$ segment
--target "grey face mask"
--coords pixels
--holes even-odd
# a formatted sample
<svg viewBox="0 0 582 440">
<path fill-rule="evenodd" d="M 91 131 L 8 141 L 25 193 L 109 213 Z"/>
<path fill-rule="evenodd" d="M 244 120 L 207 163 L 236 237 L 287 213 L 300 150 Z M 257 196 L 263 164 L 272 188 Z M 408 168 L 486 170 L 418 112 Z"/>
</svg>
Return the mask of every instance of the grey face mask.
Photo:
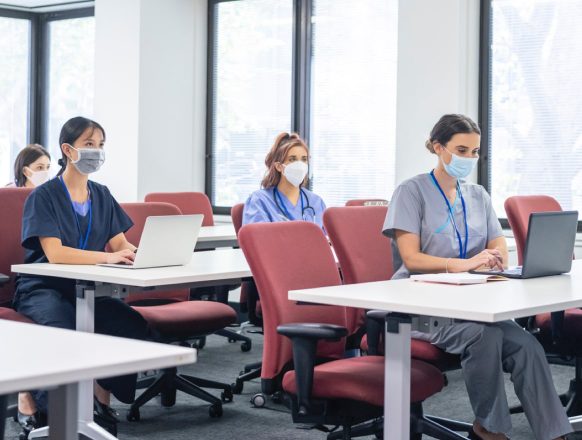
<svg viewBox="0 0 582 440">
<path fill-rule="evenodd" d="M 80 173 L 87 175 L 95 172 L 99 170 L 103 164 L 105 160 L 105 151 L 101 148 L 81 148 L 77 149 L 71 145 L 69 146 L 78 152 L 78 157 L 76 161 L 71 160 L 71 162 Z"/>
</svg>

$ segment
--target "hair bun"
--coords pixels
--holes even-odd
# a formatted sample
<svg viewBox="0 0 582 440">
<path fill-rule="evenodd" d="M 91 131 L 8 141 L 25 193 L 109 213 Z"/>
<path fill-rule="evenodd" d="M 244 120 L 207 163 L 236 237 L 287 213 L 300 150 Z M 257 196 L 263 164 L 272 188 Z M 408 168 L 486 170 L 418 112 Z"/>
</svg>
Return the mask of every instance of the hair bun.
<svg viewBox="0 0 582 440">
<path fill-rule="evenodd" d="M 433 143 L 429 138 L 425 143 L 425 148 L 426 146 L 427 150 L 434 154 L 435 154 L 434 146 Z"/>
</svg>

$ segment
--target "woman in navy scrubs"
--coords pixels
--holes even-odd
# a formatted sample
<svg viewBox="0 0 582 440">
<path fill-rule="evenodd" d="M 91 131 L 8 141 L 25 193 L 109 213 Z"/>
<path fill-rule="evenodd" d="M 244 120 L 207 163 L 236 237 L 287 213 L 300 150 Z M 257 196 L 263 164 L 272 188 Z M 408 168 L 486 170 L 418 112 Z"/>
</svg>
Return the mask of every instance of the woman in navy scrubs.
<svg viewBox="0 0 582 440">
<path fill-rule="evenodd" d="M 112 263 L 130 263 L 134 258 L 135 247 L 127 241 L 124 234 L 133 224 L 105 186 L 89 180 L 89 174 L 97 171 L 104 162 L 105 131 L 98 123 L 82 117 L 75 117 L 66 122 L 61 131 L 59 142 L 62 150 L 61 169 L 57 177 L 34 190 L 26 201 L 23 214 L 22 237 L 26 263 L 85 264 Z M 18 278 L 14 306 L 19 312 L 41 325 L 70 329 L 75 329 L 75 280 L 25 275 Z M 122 337 L 142 339 L 147 338 L 147 323 L 138 313 L 119 299 L 107 297 L 96 297 L 95 302 L 95 332 Z M 95 390 L 95 420 L 113 432 L 117 423 L 116 414 L 110 407 L 110 392 L 122 402 L 131 403 L 135 395 L 136 374 L 96 381 Z M 19 399 L 19 420 L 24 428 L 20 438 L 26 438 L 28 432 L 44 422 L 41 414 L 46 413 L 46 392 L 33 392 L 34 402 L 25 398 Z M 104 252 L 107 244 L 112 252 Z"/>
</svg>

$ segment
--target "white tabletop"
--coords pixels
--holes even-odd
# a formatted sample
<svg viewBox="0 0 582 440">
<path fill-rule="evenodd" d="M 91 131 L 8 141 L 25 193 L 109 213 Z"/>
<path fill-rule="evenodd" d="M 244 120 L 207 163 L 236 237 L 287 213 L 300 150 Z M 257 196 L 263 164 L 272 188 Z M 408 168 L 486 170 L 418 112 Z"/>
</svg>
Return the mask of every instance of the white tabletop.
<svg viewBox="0 0 582 440">
<path fill-rule="evenodd" d="M 205 226 L 200 229 L 198 240 L 199 242 L 212 241 L 233 241 L 237 239 L 236 233 L 233 224 L 220 224 L 220 225 L 210 226 Z"/>
<path fill-rule="evenodd" d="M 0 320 L 0 350 L 2 357 L 0 364 L 0 395 L 30 389 L 58 386 L 86 380 L 132 373 L 139 371 L 189 364 L 196 361 L 196 350 L 165 344 L 161 344 L 35 325 Z M 35 347 L 31 351 L 31 342 Z"/>
<path fill-rule="evenodd" d="M 408 279 L 290 291 L 289 300 L 381 310 L 417 315 L 435 316 L 486 322 L 494 322 L 576 307 L 582 307 L 582 261 L 573 261 L 572 271 L 568 274 L 524 280 L 515 280 L 492 282 L 476 285 L 462 286 L 417 282 Z"/>
<path fill-rule="evenodd" d="M 251 276 L 251 272 L 241 249 L 218 249 L 210 251 L 193 253 L 190 264 L 183 266 L 143 269 L 133 269 L 115 268 L 90 265 L 65 265 L 44 263 L 13 265 L 10 269 L 15 273 L 48 276 L 86 281 L 90 281 L 139 287 L 152 287 L 169 285 L 190 284 L 201 282 L 236 280 Z"/>
</svg>

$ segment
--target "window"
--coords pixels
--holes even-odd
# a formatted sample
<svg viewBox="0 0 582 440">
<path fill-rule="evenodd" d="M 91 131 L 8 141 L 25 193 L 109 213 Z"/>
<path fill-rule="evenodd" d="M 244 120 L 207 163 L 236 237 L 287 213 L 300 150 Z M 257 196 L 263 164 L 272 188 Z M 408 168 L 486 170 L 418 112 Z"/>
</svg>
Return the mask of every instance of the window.
<svg viewBox="0 0 582 440">
<path fill-rule="evenodd" d="M 264 172 L 264 160 L 266 152 L 279 132 L 291 130 L 291 105 L 293 24 L 293 0 L 248 0 L 219 2 L 215 6 L 215 40 L 213 62 L 211 66 L 213 79 L 212 98 L 212 123 L 210 134 L 212 141 L 212 160 L 209 176 L 213 205 L 227 207 L 245 200 L 250 193 L 258 189 Z"/>
<path fill-rule="evenodd" d="M 49 21 L 47 30 L 48 42 L 48 74 L 46 79 L 48 84 L 48 98 L 45 122 L 47 128 L 43 138 L 44 145 L 49 146 L 51 154 L 55 157 L 60 157 L 60 149 L 58 143 L 58 139 L 61 127 L 70 117 L 79 116 L 92 117 L 93 111 L 94 83 L 94 48 L 95 34 L 94 17 L 69 18 Z"/>
<path fill-rule="evenodd" d="M 19 151 L 29 143 L 40 143 L 49 149 L 54 158 L 60 157 L 58 138 L 60 127 L 70 117 L 80 115 L 91 117 L 93 108 L 94 34 L 94 8 L 45 13 L 32 13 L 0 9 L 0 97 L 0 187 L 13 180 L 13 163 Z"/>
<path fill-rule="evenodd" d="M 217 213 L 228 213 L 228 207 L 245 200 L 250 193 L 258 189 L 265 171 L 264 158 L 277 134 L 282 131 L 296 131 L 308 141 L 311 157 L 310 168 L 312 189 L 322 196 L 329 206 L 345 204 L 348 199 L 365 197 L 388 198 L 393 189 L 395 176 L 394 157 L 396 96 L 397 0 L 362 0 L 355 3 L 349 0 L 213 0 L 210 5 L 209 48 L 209 80 L 207 150 L 207 192 Z"/>
<path fill-rule="evenodd" d="M 0 187 L 12 180 L 12 168 L 13 160 L 22 146 L 26 144 L 29 134 L 29 121 L 30 65 L 31 23 L 28 19 L 0 16 L 0 66 L 0 128 Z"/>
<path fill-rule="evenodd" d="M 582 79 L 582 30 L 579 25 L 579 18 L 582 14 L 582 0 L 486 0 L 485 5 L 485 53 L 488 57 L 489 68 L 485 70 L 482 115 L 486 155 L 481 174 L 483 182 L 489 188 L 497 214 L 502 218 L 506 217 L 503 207 L 504 200 L 511 195 L 546 194 L 555 197 L 565 209 L 582 210 Z"/>
<path fill-rule="evenodd" d="M 384 0 L 313 0 L 311 70 L 310 144 L 312 151 L 311 171 L 313 175 L 313 188 L 325 201 L 328 206 L 344 205 L 347 200 L 357 198 L 378 198 L 389 199 L 394 188 L 395 176 L 396 67 L 397 17 L 396 2 Z"/>
</svg>

